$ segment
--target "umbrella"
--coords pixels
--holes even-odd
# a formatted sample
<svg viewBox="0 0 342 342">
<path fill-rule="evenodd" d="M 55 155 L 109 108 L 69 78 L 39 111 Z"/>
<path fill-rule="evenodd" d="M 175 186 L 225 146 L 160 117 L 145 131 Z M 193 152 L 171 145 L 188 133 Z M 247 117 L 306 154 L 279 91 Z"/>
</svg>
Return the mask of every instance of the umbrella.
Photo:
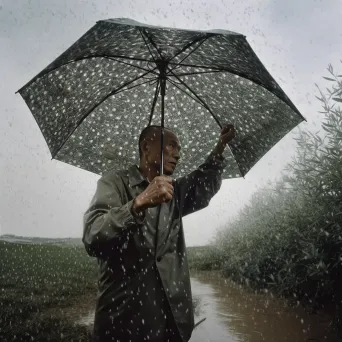
<svg viewBox="0 0 342 342">
<path fill-rule="evenodd" d="M 142 128 L 152 124 L 168 127 L 178 135 L 182 143 L 182 156 L 175 177 L 185 175 L 201 162 L 203 158 L 212 150 L 218 138 L 219 129 L 226 122 L 233 123 L 237 129 L 236 137 L 225 152 L 228 165 L 222 175 L 225 179 L 244 176 L 274 145 L 296 126 L 305 119 L 265 68 L 248 43 L 245 36 L 234 32 L 221 30 L 197 31 L 150 26 L 127 19 L 111 19 L 99 21 L 68 49 L 18 91 L 30 109 L 45 139 L 53 158 L 100 175 L 110 169 L 122 169 L 139 162 L 138 149 L 138 138 Z"/>
<path fill-rule="evenodd" d="M 150 26 L 127 19 L 111 19 L 99 21 L 68 49 L 18 91 L 30 109 L 45 139 L 53 158 L 100 175 L 110 169 L 127 169 L 131 164 L 139 162 L 138 141 L 141 130 L 148 125 L 154 124 L 161 125 L 161 150 L 163 151 L 164 126 L 168 127 L 178 135 L 182 144 L 182 156 L 175 177 L 185 175 L 202 162 L 203 157 L 210 153 L 218 138 L 219 129 L 227 122 L 233 123 L 237 130 L 236 137 L 224 151 L 228 165 L 222 175 L 224 179 L 244 176 L 279 140 L 305 119 L 261 63 L 244 36 L 235 32 L 219 30 L 197 31 Z M 159 170 L 163 173 L 163 159 Z M 155 231 L 158 238 L 158 223 Z M 160 205 L 157 221 L 160 215 Z"/>
</svg>

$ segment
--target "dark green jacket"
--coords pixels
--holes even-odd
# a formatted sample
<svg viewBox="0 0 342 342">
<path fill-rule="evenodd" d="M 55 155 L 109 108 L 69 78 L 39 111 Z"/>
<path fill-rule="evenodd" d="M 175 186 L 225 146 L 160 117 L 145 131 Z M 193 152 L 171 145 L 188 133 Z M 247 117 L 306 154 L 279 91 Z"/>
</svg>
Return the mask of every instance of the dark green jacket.
<svg viewBox="0 0 342 342">
<path fill-rule="evenodd" d="M 170 202 L 162 204 L 158 226 L 157 253 L 155 251 L 157 218 L 159 207 L 147 209 L 143 222 L 135 220 L 131 213 L 132 200 L 147 187 L 148 183 L 135 164 L 126 171 L 109 171 L 98 180 L 96 192 L 84 217 L 84 225 L 83 242 L 89 255 L 97 257 L 100 271 L 98 284 L 99 290 L 95 314 L 94 333 L 95 340 L 104 341 L 113 337 L 121 341 L 143 341 L 148 336 L 149 340 L 162 341 L 168 319 L 173 317 L 183 342 L 189 340 L 194 326 L 190 280 L 182 221 L 182 217 L 206 207 L 221 187 L 221 174 L 225 165 L 223 158 L 214 158 L 211 153 L 202 165 L 188 175 L 177 179 L 174 186 L 174 196 Z"/>
</svg>

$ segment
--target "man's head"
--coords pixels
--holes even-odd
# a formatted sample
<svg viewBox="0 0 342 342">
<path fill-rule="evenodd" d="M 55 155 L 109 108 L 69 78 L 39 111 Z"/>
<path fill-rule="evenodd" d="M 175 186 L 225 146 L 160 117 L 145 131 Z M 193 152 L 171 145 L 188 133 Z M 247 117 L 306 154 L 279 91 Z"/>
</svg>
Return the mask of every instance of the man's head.
<svg viewBox="0 0 342 342">
<path fill-rule="evenodd" d="M 141 133 L 139 140 L 139 149 L 140 163 L 144 165 L 145 167 L 159 171 L 160 167 L 161 155 L 161 126 L 152 126 L 152 125 L 145 128 Z M 164 174 L 168 175 L 172 175 L 175 169 L 177 164 L 180 157 L 180 149 L 181 149 L 179 140 L 175 133 L 173 133 L 170 129 L 164 128 Z"/>
</svg>

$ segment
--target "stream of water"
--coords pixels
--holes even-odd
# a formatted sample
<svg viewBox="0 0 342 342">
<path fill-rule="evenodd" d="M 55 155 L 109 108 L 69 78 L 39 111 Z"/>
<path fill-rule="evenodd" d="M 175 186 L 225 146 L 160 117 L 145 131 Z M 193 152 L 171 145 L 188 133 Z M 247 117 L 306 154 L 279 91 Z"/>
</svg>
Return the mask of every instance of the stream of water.
<svg viewBox="0 0 342 342">
<path fill-rule="evenodd" d="M 318 341 L 336 342 L 338 338 L 327 333 L 327 328 L 331 319 L 322 315 L 307 314 L 302 307 L 290 308 L 286 300 L 275 298 L 268 294 L 257 294 L 242 287 L 229 280 L 223 278 L 216 272 L 192 273 L 192 288 L 193 296 L 199 299 L 199 313 L 196 317 L 195 322 L 199 321 L 206 316 L 206 320 L 195 329 L 190 342 L 259 342 L 263 341 L 272 342 L 282 342 L 289 341 L 293 342 Z"/>
<path fill-rule="evenodd" d="M 326 332 L 330 322 L 330 318 L 323 315 L 308 314 L 302 307 L 293 308 L 289 306 L 286 300 L 275 298 L 268 294 L 257 294 L 242 287 L 227 279 L 221 278 L 218 272 L 192 272 L 191 282 L 193 296 L 198 303 L 196 308 L 195 323 L 207 318 L 194 329 L 190 342 L 288 342 L 325 342 L 335 342 L 340 341 L 331 333 Z M 81 324 L 92 324 L 94 316 L 93 312 L 82 319 Z"/>
</svg>

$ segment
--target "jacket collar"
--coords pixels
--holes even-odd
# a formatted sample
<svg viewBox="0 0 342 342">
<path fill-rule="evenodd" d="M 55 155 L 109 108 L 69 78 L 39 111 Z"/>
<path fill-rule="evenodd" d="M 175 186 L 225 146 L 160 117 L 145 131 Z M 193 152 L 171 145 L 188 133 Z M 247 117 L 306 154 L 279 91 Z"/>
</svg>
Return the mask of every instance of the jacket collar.
<svg viewBox="0 0 342 342">
<path fill-rule="evenodd" d="M 131 187 L 137 186 L 138 185 L 145 181 L 145 182 L 149 183 L 148 179 L 143 176 L 138 167 L 139 166 L 135 164 L 131 166 L 128 171 L 129 183 Z"/>
</svg>

